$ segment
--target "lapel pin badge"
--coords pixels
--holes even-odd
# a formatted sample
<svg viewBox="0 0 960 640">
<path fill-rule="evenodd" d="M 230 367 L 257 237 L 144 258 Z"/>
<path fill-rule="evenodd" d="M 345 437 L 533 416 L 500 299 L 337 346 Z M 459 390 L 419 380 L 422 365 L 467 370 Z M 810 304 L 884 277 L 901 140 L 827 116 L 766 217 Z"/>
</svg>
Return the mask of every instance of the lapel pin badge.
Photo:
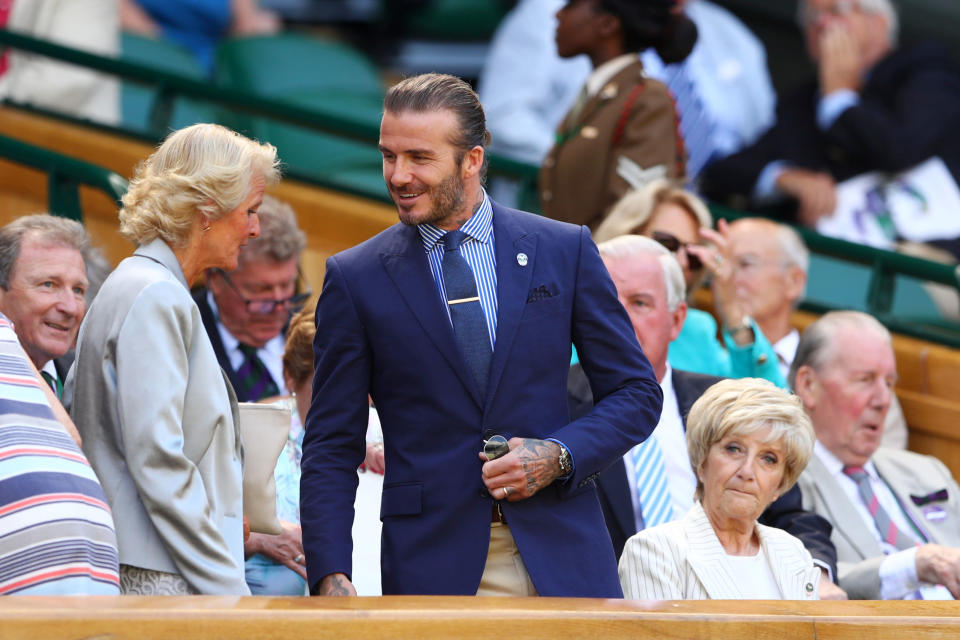
<svg viewBox="0 0 960 640">
<path fill-rule="evenodd" d="M 517 254 L 516 258 L 518 263 L 522 268 L 528 264 L 528 256 L 522 252 Z"/>
</svg>

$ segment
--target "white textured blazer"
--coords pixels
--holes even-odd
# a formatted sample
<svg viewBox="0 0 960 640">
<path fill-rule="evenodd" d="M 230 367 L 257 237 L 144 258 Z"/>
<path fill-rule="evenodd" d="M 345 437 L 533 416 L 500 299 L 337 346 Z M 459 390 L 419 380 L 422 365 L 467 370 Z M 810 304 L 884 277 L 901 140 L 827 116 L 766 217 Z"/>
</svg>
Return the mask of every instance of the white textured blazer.
<svg viewBox="0 0 960 640">
<path fill-rule="evenodd" d="M 107 278 L 85 317 L 79 334 L 76 359 L 67 381 L 74 386 L 71 414 L 83 438 L 83 449 L 100 480 L 115 518 L 120 564 L 181 575 L 191 587 L 203 594 L 249 594 L 244 573 L 242 510 L 242 455 L 235 395 L 218 362 L 176 256 L 160 239 L 140 247 Z"/>
<path fill-rule="evenodd" d="M 641 531 L 627 540 L 619 565 L 619 574 L 625 597 L 635 599 L 674 600 L 687 599 L 745 599 L 741 589 L 742 581 L 731 564 L 701 504 L 697 502 L 682 519 Z M 798 539 L 779 529 L 756 524 L 761 550 L 768 561 L 776 582 L 784 598 L 790 600 L 818 600 L 819 568 L 814 565 L 811 556 Z"/>
</svg>

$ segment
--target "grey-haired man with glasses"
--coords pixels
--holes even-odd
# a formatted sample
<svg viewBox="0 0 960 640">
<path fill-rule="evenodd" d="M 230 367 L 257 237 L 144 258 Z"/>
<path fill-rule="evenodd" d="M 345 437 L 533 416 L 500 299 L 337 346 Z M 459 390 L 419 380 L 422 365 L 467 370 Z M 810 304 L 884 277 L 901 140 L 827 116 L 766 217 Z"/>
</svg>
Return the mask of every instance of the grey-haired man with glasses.
<svg viewBox="0 0 960 640">
<path fill-rule="evenodd" d="M 207 271 L 205 288 L 194 291 L 194 298 L 199 307 L 204 324 L 219 361 L 234 387 L 239 401 L 255 401 L 288 393 L 282 375 L 282 358 L 285 339 L 283 334 L 290 317 L 309 297 L 310 291 L 300 272 L 299 261 L 306 242 L 305 233 L 298 227 L 295 213 L 288 204 L 267 196 L 258 212 L 261 232 L 259 237 L 251 240 L 241 250 L 237 269 L 227 272 L 218 269 Z"/>
</svg>

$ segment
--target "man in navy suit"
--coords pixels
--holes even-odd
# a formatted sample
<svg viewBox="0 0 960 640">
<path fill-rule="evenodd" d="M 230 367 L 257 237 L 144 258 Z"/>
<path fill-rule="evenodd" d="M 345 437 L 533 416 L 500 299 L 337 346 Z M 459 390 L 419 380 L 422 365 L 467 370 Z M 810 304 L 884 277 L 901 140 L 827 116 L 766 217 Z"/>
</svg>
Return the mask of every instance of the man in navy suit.
<svg viewBox="0 0 960 640">
<path fill-rule="evenodd" d="M 671 514 L 663 514 L 660 498 L 653 492 L 638 490 L 636 478 L 642 477 L 646 486 L 656 485 L 657 476 L 649 465 L 634 464 L 650 458 L 629 452 L 601 473 L 598 479 L 600 499 L 612 543 L 619 558 L 627 538 L 649 525 L 648 510 L 655 523 L 681 518 L 692 505 L 696 479 L 691 468 L 685 439 L 686 415 L 699 396 L 721 378 L 672 369 L 667 362 L 668 345 L 680 332 L 686 316 L 685 287 L 682 271 L 675 258 L 658 243 L 648 238 L 627 235 L 602 243 L 599 249 L 635 329 L 637 337 L 657 376 L 664 393 L 663 411 L 653 436 L 659 445 Z M 770 505 L 759 520 L 764 524 L 783 529 L 800 539 L 827 576 L 836 576 L 836 551 L 830 539 L 831 525 L 823 518 L 802 508 L 800 490 L 794 486 Z M 593 407 L 589 381 L 578 364 L 570 370 L 568 388 L 571 417 L 583 415 Z M 820 598 L 841 598 L 846 596 L 827 578 L 820 581 Z M 650 504 L 644 506 L 640 496 L 650 496 Z"/>
<path fill-rule="evenodd" d="M 606 535 L 594 480 L 599 471 L 650 433 L 660 413 L 662 395 L 587 229 L 500 207 L 482 189 L 488 133 L 478 98 L 466 83 L 449 75 L 428 74 L 406 79 L 386 95 L 380 138 L 384 177 L 402 222 L 329 260 L 316 315 L 315 377 L 303 448 L 301 510 L 308 579 L 312 593 L 351 595 L 351 530 L 358 466 L 363 458 L 368 392 L 377 406 L 384 433 L 386 468 L 382 501 L 382 585 L 384 594 L 490 594 L 607 597 L 621 596 L 613 549 Z M 570 423 L 565 388 L 571 341 L 575 344 L 597 400 L 594 410 Z M 507 439 L 510 452 L 488 461 L 480 451 L 495 434 Z"/>
</svg>

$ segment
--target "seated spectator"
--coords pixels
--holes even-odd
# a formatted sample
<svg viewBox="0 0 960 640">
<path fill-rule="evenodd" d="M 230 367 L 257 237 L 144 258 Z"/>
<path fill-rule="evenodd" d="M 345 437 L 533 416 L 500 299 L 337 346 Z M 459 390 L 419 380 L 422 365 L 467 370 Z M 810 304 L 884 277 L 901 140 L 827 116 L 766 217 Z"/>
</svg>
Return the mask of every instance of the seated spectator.
<svg viewBox="0 0 960 640">
<path fill-rule="evenodd" d="M 35 595 L 119 595 L 117 542 L 110 510 L 96 475 L 77 445 L 68 435 L 77 432 L 72 422 L 32 365 L 8 319 L 0 314 L 0 433 L 4 454 L 0 459 L 0 594 Z"/>
<path fill-rule="evenodd" d="M 720 268 L 724 263 L 723 255 L 701 245 L 701 230 L 712 227 L 712 218 L 707 208 L 699 198 L 665 180 L 656 180 L 644 187 L 630 192 L 621 199 L 596 231 L 594 238 L 599 243 L 624 234 L 637 234 L 651 237 L 672 250 L 682 267 L 687 291 L 692 292 L 709 272 L 716 283 L 730 289 L 732 271 Z M 688 371 L 726 377 L 761 377 L 785 387 L 785 376 L 777 367 L 775 354 L 769 342 L 734 296 L 726 296 L 727 305 L 717 305 L 717 312 L 723 323 L 723 337 L 726 348 L 717 341 L 717 326 L 713 316 L 704 311 L 689 307 L 681 333 L 670 343 L 669 358 L 672 365 Z"/>
<path fill-rule="evenodd" d="M 557 14 L 556 40 L 559 56 L 566 58 L 586 54 L 592 62 L 593 70 L 575 103 L 557 130 L 555 145 L 543 162 L 539 182 L 544 215 L 552 218 L 596 228 L 619 198 L 631 187 L 655 177 L 683 177 L 684 159 L 678 134 L 673 100 L 664 84 L 646 77 L 636 53 L 654 46 L 667 62 L 680 61 L 688 55 L 696 39 L 696 28 L 674 5 L 674 0 L 576 0 L 565 5 Z"/>
<path fill-rule="evenodd" d="M 960 139 L 954 124 L 960 116 L 960 75 L 946 50 L 930 43 L 897 48 L 897 15 L 889 0 L 804 0 L 799 3 L 799 15 L 806 39 L 808 53 L 818 67 L 817 81 L 779 99 L 775 125 L 753 145 L 707 169 L 700 184 L 706 196 L 751 210 L 772 200 L 784 199 L 791 204 L 785 218 L 810 227 L 837 208 L 837 182 L 872 171 L 894 173 L 906 170 L 934 156 L 940 156 L 955 181 L 960 174 Z"/>
<path fill-rule="evenodd" d="M 727 261 L 732 271 L 732 286 L 722 290 L 714 287 L 715 299 L 721 309 L 725 297 L 734 298 L 743 312 L 753 318 L 763 335 L 772 343 L 781 372 L 786 377 L 794 358 L 799 340 L 799 333 L 793 326 L 791 316 L 804 296 L 810 259 L 809 252 L 799 234 L 789 226 L 761 218 L 744 218 L 720 227 L 720 233 L 704 231 L 719 246 L 726 246 Z M 907 426 L 899 403 L 894 395 L 887 417 L 883 440 L 884 445 L 904 449 L 907 443 Z"/>
<path fill-rule="evenodd" d="M 119 83 L 116 77 L 26 51 L 11 49 L 0 52 L 0 97 L 108 125 L 118 124 L 120 117 L 120 102 Z M 1 6 L 8 11 L 5 24 L 0 18 L 0 26 L 25 35 L 104 56 L 115 57 L 120 51 L 118 0 L 5 0 Z"/>
<path fill-rule="evenodd" d="M 73 349 L 86 308 L 85 296 L 88 285 L 84 255 L 89 249 L 89 239 L 82 225 L 69 219 L 42 214 L 21 217 L 0 228 L 0 311 L 11 321 L 25 351 L 59 398 L 62 394 L 66 371 L 58 369 L 57 360 Z"/>
<path fill-rule="evenodd" d="M 275 150 L 215 124 L 199 124 L 173 132 L 139 168 L 125 196 L 119 216 L 123 235 L 138 244 L 137 250 L 110 274 L 90 308 L 78 338 L 76 359 L 70 375 L 75 384 L 71 413 L 84 439 L 84 450 L 102 481 L 117 523 L 123 593 L 160 595 L 211 594 L 249 595 L 243 567 L 242 451 L 235 394 L 217 360 L 189 288 L 209 268 L 236 269 L 241 246 L 259 234 L 257 211 L 266 188 L 279 180 Z"/>
<path fill-rule="evenodd" d="M 600 244 L 599 249 L 633 325 L 638 339 L 656 374 L 664 396 L 663 410 L 652 436 L 601 472 L 598 478 L 599 497 L 615 552 L 620 556 L 626 539 L 644 528 L 679 518 L 692 508 L 697 479 L 690 465 L 684 433 L 688 411 L 700 395 L 721 378 L 697 374 L 671 367 L 667 360 L 667 345 L 677 334 L 684 315 L 683 284 L 678 263 L 663 247 L 650 239 L 637 236 L 622 236 Z M 842 592 L 832 584 L 828 575 L 835 575 L 836 553 L 829 539 L 831 527 L 822 517 L 802 510 L 799 488 L 793 487 L 770 505 L 760 519 L 763 524 L 783 529 L 798 537 L 811 552 L 826 576 L 820 583 L 821 598 L 843 597 Z M 587 413 L 594 402 L 588 379 L 579 365 L 574 365 L 568 375 L 568 400 L 571 418 L 575 419 Z"/>
<path fill-rule="evenodd" d="M 311 403 L 313 374 L 313 341 L 316 331 L 313 308 L 306 308 L 294 315 L 286 331 L 286 342 L 283 354 L 283 375 L 286 386 L 292 393 L 290 434 L 275 471 L 278 516 L 285 532 L 276 536 L 252 533 L 245 547 L 247 555 L 246 568 L 247 581 L 253 595 L 306 595 L 306 578 L 299 510 L 300 484 L 300 465 L 304 432 L 303 425 Z M 382 475 L 384 470 L 383 446 L 377 433 L 374 441 L 369 441 L 363 469 Z M 355 574 L 353 578 L 364 586 L 370 579 Z M 373 495 L 379 504 L 379 490 L 372 493 L 360 491 L 358 495 Z M 370 474 L 361 474 L 361 484 L 371 482 Z M 379 553 L 375 553 L 377 570 L 379 571 Z M 382 480 L 372 480 L 376 484 L 382 484 Z"/>
<path fill-rule="evenodd" d="M 119 0 L 122 29 L 153 38 L 163 37 L 182 46 L 193 53 L 200 65 L 212 75 L 214 69 L 216 48 L 219 41 L 229 35 L 247 35 L 276 33 L 282 26 L 277 15 L 259 8 L 257 0 Z"/>
<path fill-rule="evenodd" d="M 620 561 L 621 581 L 626 598 L 666 600 L 687 599 L 774 599 L 817 600 L 820 574 L 800 541 L 779 529 L 757 523 L 758 516 L 781 494 L 793 486 L 810 457 L 814 439 L 811 426 L 798 399 L 764 380 L 747 378 L 718 382 L 703 393 L 690 410 L 686 435 L 689 461 L 697 476 L 695 504 L 682 519 L 643 530 L 628 540 Z"/>
<path fill-rule="evenodd" d="M 241 247 L 237 268 L 232 270 L 213 269 L 206 271 L 206 288 L 197 288 L 192 293 L 218 361 L 229 379 L 240 402 L 254 402 L 270 397 L 288 394 L 282 371 L 285 328 L 293 312 L 297 311 L 310 295 L 309 289 L 298 292 L 297 287 L 300 276 L 300 260 L 307 238 L 297 223 L 296 215 L 291 206 L 266 195 L 258 211 L 260 235 Z"/>
<path fill-rule="evenodd" d="M 828 312 L 803 332 L 790 372 L 790 382 L 811 419 L 816 436 L 814 455 L 800 480 L 804 505 L 831 521 L 834 527 L 832 537 L 837 549 L 840 586 L 855 599 L 939 599 L 960 597 L 960 502 L 960 488 L 942 462 L 931 456 L 881 447 L 885 414 L 889 408 L 897 375 L 890 334 L 875 318 L 859 312 Z"/>
</svg>

